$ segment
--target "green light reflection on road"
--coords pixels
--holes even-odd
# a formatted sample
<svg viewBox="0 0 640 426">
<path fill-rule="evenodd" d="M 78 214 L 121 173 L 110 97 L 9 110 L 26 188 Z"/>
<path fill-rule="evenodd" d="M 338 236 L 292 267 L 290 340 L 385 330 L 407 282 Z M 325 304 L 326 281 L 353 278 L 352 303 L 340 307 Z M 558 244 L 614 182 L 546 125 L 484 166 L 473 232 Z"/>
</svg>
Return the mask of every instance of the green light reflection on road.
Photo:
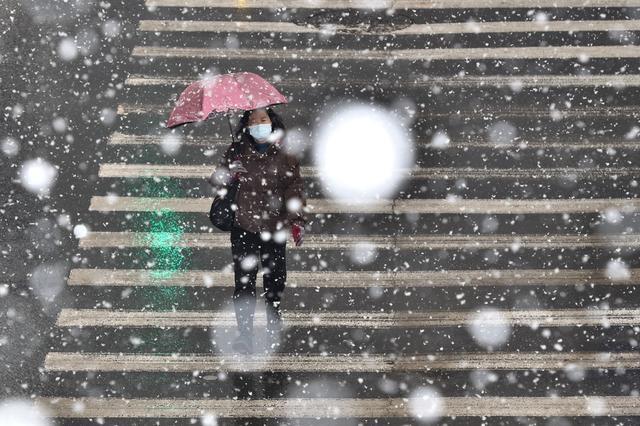
<svg viewBox="0 0 640 426">
<path fill-rule="evenodd" d="M 154 268 L 152 275 L 159 279 L 168 277 L 173 275 L 176 271 L 184 269 L 187 259 L 185 254 L 186 248 L 178 246 L 184 233 L 181 223 L 181 217 L 174 211 L 167 209 L 161 209 L 161 210 L 153 212 L 149 222 L 149 231 L 147 244 L 151 251 L 151 255 L 155 261 Z"/>
<path fill-rule="evenodd" d="M 170 278 L 178 272 L 190 268 L 190 249 L 186 247 L 178 247 L 184 233 L 185 219 L 183 215 L 170 209 L 160 209 L 145 212 L 136 217 L 135 224 L 135 231 L 145 232 L 145 237 L 144 245 L 146 249 L 141 250 L 138 256 L 141 261 L 149 270 L 151 277 L 158 285 L 145 291 L 145 297 L 155 309 L 171 309 L 178 301 L 186 296 L 186 288 L 179 286 L 163 286 L 162 281 Z M 140 196 L 164 198 L 182 197 L 184 192 L 174 179 L 167 178 L 146 180 L 138 189 Z"/>
</svg>

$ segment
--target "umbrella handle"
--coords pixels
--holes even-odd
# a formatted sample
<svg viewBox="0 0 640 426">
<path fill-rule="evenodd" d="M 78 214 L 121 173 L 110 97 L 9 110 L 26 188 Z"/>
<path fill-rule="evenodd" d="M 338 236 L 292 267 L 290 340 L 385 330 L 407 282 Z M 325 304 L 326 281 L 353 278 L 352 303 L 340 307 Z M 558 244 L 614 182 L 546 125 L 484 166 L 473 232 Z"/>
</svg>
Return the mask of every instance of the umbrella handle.
<svg viewBox="0 0 640 426">
<path fill-rule="evenodd" d="M 228 121 L 229 127 L 232 138 L 232 142 L 235 143 L 235 137 L 234 135 L 232 126 L 230 118 L 228 114 L 228 113 L 226 114 Z"/>
</svg>

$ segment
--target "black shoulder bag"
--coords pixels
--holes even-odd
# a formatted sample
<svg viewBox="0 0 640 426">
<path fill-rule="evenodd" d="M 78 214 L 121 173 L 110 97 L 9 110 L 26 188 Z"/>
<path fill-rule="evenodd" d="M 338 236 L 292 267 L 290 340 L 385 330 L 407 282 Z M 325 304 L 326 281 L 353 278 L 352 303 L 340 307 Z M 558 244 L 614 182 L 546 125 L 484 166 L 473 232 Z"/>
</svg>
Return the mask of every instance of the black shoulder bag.
<svg viewBox="0 0 640 426">
<path fill-rule="evenodd" d="M 239 183 L 239 179 L 233 179 L 227 186 L 226 184 L 227 192 L 224 196 L 216 194 L 212 203 L 209 214 L 209 219 L 213 225 L 222 231 L 230 232 L 235 218 L 235 211 L 237 208 L 235 201 L 237 191 Z M 238 154 L 234 159 L 240 158 Z"/>
</svg>

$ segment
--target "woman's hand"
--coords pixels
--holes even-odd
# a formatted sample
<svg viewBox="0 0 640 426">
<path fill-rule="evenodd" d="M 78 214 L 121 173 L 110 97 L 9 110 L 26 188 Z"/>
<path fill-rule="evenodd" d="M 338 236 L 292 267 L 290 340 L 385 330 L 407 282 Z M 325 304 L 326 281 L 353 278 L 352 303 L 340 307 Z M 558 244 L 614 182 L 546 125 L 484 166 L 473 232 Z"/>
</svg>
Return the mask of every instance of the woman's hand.
<svg viewBox="0 0 640 426">
<path fill-rule="evenodd" d="M 304 227 L 300 225 L 296 224 L 292 224 L 292 235 L 296 246 L 298 246 L 302 245 L 304 238 Z"/>
<path fill-rule="evenodd" d="M 242 172 L 243 173 L 247 173 L 247 171 L 242 164 L 240 160 L 236 160 L 230 164 L 229 168 L 230 174 L 231 172 L 234 179 L 240 178 L 239 177 Z"/>
</svg>

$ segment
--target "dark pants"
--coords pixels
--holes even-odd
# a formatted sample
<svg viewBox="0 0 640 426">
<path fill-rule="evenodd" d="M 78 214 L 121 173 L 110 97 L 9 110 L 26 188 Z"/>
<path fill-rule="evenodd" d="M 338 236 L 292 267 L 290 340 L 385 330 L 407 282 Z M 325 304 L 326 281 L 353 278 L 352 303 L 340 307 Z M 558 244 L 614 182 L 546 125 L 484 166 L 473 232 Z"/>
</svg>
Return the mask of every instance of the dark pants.
<svg viewBox="0 0 640 426">
<path fill-rule="evenodd" d="M 256 280 L 259 267 L 266 268 L 263 275 L 263 284 L 266 302 L 272 306 L 279 307 L 280 299 L 285 287 L 286 275 L 286 240 L 280 244 L 271 239 L 263 241 L 259 233 L 254 233 L 243 229 L 234 224 L 231 230 L 231 242 L 235 279 L 235 289 L 233 297 L 235 313 L 239 330 L 243 333 L 252 333 L 256 301 Z"/>
</svg>

